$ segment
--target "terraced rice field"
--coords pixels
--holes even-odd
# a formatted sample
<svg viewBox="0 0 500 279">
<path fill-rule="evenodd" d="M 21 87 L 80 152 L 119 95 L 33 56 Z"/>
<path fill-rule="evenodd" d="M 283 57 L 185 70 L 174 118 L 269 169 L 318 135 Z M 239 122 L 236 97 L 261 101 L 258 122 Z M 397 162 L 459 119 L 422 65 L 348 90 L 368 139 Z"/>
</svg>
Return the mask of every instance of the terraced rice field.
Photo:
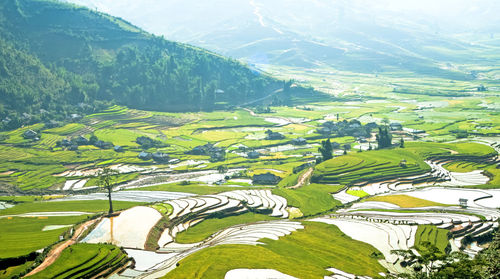
<svg viewBox="0 0 500 279">
<path fill-rule="evenodd" d="M 391 203 L 403 208 L 425 207 L 432 206 L 446 206 L 445 204 L 434 202 L 427 200 L 421 199 L 406 195 L 384 195 L 380 196 L 370 197 L 364 201 L 373 201 Z"/>
<path fill-rule="evenodd" d="M 371 246 L 352 239 L 333 226 L 317 223 L 304 223 L 304 230 L 299 230 L 287 236 L 281 237 L 277 240 L 261 239 L 262 245 L 222 245 L 205 249 L 191 255 L 179 262 L 179 266 L 162 278 L 222 278 L 230 271 L 234 269 L 274 269 L 282 273 L 298 278 L 315 278 L 332 274 L 327 268 L 332 267 L 359 275 L 378 276 L 378 272 L 387 272 L 378 262 L 376 258 L 370 256 L 377 251 Z M 357 256 L 351 255 L 353 250 L 357 251 Z M 263 257 L 267 261 L 261 261 Z"/>
<path fill-rule="evenodd" d="M 63 251 L 61 255 L 56 261 L 56 262 L 40 272 L 26 278 L 90 278 L 108 275 L 125 265 L 130 260 L 125 252 L 119 248 L 111 245 L 96 244 L 74 244 Z"/>
<path fill-rule="evenodd" d="M 421 244 L 425 242 L 429 242 L 433 245 L 437 247 L 442 253 L 445 253 L 446 248 L 449 244 L 448 238 L 449 230 L 441 229 L 431 225 L 419 225 L 415 237 L 415 247 L 419 250 L 426 249 Z"/>
</svg>

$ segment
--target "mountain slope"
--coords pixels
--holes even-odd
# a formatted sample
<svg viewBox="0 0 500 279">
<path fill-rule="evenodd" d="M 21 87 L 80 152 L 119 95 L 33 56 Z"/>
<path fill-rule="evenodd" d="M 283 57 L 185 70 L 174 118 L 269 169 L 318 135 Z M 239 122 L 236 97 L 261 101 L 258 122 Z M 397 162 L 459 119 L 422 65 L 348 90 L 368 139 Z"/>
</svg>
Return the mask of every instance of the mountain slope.
<svg viewBox="0 0 500 279">
<path fill-rule="evenodd" d="M 226 103 L 234 105 L 262 97 L 281 87 L 282 83 L 275 80 L 234 60 L 228 59 L 207 51 L 186 45 L 173 42 L 151 35 L 120 19 L 84 8 L 55 1 L 37 0 L 5 0 L 0 3 L 0 36 L 7 47 L 2 49 L 3 70 L 0 70 L 2 89 L 1 94 L 10 98 L 0 98 L 3 108 L 0 112 L 2 118 L 17 112 L 38 113 L 40 108 L 53 111 L 49 104 L 57 105 L 61 114 L 67 114 L 79 107 L 94 107 L 101 99 L 135 108 L 166 111 L 209 110 L 216 108 L 217 103 Z M 16 102 L 11 98 L 27 99 L 23 102 Z M 35 80 L 44 78 L 47 85 Z M 50 99 L 42 99 L 47 94 Z"/>
<path fill-rule="evenodd" d="M 182 1 L 174 0 L 162 1 L 146 0 L 139 2 L 131 0 L 116 1 L 110 0 L 64 0 L 94 7 L 125 18 L 156 34 L 162 34 L 177 40 L 208 48 L 232 57 L 245 60 L 251 63 L 306 67 L 330 66 L 342 70 L 366 73 L 383 72 L 408 72 L 420 75 L 462 80 L 472 78 L 468 73 L 449 69 L 443 66 L 448 63 L 461 64 L 484 62 L 489 54 L 498 52 L 498 48 L 483 44 L 474 44 L 457 39 L 456 31 L 488 33 L 500 24 L 495 16 L 500 7 L 494 0 L 481 0 L 481 4 L 455 4 L 451 1 L 431 4 L 438 7 L 428 7 L 416 0 L 403 2 L 393 0 L 371 1 L 357 0 L 319 1 L 279 0 L 274 1 L 252 0 Z M 491 7 L 489 10 L 477 10 L 477 6 Z M 478 22 L 474 17 L 490 19 Z"/>
</svg>

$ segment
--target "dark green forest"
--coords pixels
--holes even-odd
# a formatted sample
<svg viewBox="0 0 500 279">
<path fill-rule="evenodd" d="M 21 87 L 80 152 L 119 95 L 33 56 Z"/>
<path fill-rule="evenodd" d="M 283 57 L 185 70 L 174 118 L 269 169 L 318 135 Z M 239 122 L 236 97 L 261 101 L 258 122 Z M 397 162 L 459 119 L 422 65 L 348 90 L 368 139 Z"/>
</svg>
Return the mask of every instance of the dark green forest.
<svg viewBox="0 0 500 279">
<path fill-rule="evenodd" d="M 241 63 L 195 47 L 170 41 L 147 33 L 121 19 L 80 7 L 49 0 L 3 0 L 0 4 L 0 107 L 1 129 L 11 129 L 23 125 L 42 121 L 67 119 L 72 114 L 85 114 L 99 110 L 111 104 L 117 104 L 139 109 L 165 111 L 188 111 L 211 110 L 244 103 L 267 95 L 283 86 L 283 82 L 273 79 L 265 74 L 247 67 Z"/>
</svg>

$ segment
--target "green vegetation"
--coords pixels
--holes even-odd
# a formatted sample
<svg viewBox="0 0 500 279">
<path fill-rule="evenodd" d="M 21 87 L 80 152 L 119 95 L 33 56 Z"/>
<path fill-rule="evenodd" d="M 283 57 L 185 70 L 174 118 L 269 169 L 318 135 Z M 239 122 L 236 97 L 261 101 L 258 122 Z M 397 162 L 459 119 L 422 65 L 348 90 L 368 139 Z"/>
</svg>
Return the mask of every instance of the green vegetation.
<svg viewBox="0 0 500 279">
<path fill-rule="evenodd" d="M 387 196 L 379 196 L 371 197 L 364 200 L 367 201 L 377 201 L 391 203 L 403 208 L 425 207 L 432 206 L 450 206 L 445 204 L 430 201 L 406 195 L 389 195 Z"/>
<path fill-rule="evenodd" d="M 343 186 L 337 186 L 318 184 L 309 184 L 295 189 L 277 188 L 272 190 L 272 193 L 283 197 L 287 200 L 289 206 L 291 206 L 299 208 L 305 216 L 310 216 L 315 215 L 329 211 L 342 204 L 339 201 L 335 200 L 331 194 L 340 190 Z"/>
<path fill-rule="evenodd" d="M 95 107 L 102 108 L 103 101 L 111 101 L 142 109 L 177 111 L 196 110 L 212 110 L 222 103 L 237 104 L 262 97 L 281 87 L 281 83 L 260 72 L 256 73 L 238 62 L 201 49 L 155 37 L 122 20 L 84 8 L 58 2 L 41 0 L 31 1 L 20 1 L 8 0 L 1 3 L 0 12 L 5 20 L 0 21 L 2 65 L 10 65 L 2 74 L 7 77 L 1 87 L 9 92 L 2 100 L 1 117 L 9 116 L 11 120 L 4 128 L 15 128 L 26 122 L 35 123 L 40 120 L 63 119 L 71 114 L 92 112 Z M 33 114 L 30 120 L 21 117 L 23 112 Z M 58 18 L 68 18 L 67 24 L 61 25 Z M 40 114 L 39 109 L 44 109 L 48 113 Z M 89 26 L 100 26 L 105 28 L 93 28 Z M 81 35 L 79 30 L 86 30 Z"/>
<path fill-rule="evenodd" d="M 372 256 L 380 253 L 370 245 L 352 239 L 344 234 L 336 226 L 312 222 L 304 222 L 305 229 L 294 232 L 290 235 L 283 237 L 278 240 L 263 239 L 259 241 L 265 244 L 255 246 L 247 245 L 223 245 L 204 249 L 189 256 L 180 262 L 179 266 L 162 278 L 223 278 L 227 271 L 238 268 L 260 269 L 265 268 L 275 269 L 286 274 L 300 278 L 316 278 L 330 275 L 326 268 L 333 267 L 358 275 L 377 276 L 379 272 L 386 272 L 382 266 L 377 262 L 377 258 Z"/>
<path fill-rule="evenodd" d="M 256 187 L 252 186 L 248 187 L 237 187 L 239 188 L 224 186 L 212 186 L 200 184 L 194 184 L 182 185 L 182 183 L 174 183 L 170 184 L 166 184 L 146 187 L 131 189 L 129 190 L 152 191 L 164 191 L 181 192 L 197 194 L 201 195 L 216 194 L 222 192 L 228 191 L 232 191 L 236 189 L 261 189 L 261 187 Z"/>
<path fill-rule="evenodd" d="M 5 209 L 0 211 L 0 215 L 11 215 L 27 213 L 34 212 L 54 212 L 63 211 L 61 212 L 69 211 L 90 212 L 94 213 L 99 212 L 104 212 L 108 211 L 109 207 L 108 201 L 104 200 L 90 200 L 86 201 L 49 201 L 26 203 L 22 203 L 18 204 L 13 207 Z M 124 209 L 139 205 L 144 204 L 143 202 L 136 202 L 116 201 L 113 203 L 115 209 L 118 210 Z"/>
<path fill-rule="evenodd" d="M 448 230 L 440 229 L 435 226 L 431 225 L 419 225 L 415 237 L 415 247 L 419 250 L 425 250 L 425 245 L 423 245 L 424 242 L 428 242 L 432 245 L 436 246 L 444 254 L 449 244 L 448 237 Z"/>
<path fill-rule="evenodd" d="M 193 243 L 202 241 L 211 235 L 225 228 L 240 224 L 245 224 L 252 223 L 260 221 L 273 220 L 278 218 L 271 217 L 267 215 L 260 214 L 250 212 L 239 215 L 226 217 L 224 218 L 213 218 L 207 219 L 189 228 L 188 230 L 178 233 L 176 237 L 176 242 L 181 243 Z"/>
<path fill-rule="evenodd" d="M 316 166 L 312 181 L 323 183 L 335 183 L 345 185 L 351 185 L 364 182 L 368 182 L 381 181 L 398 177 L 404 177 L 422 174 L 429 171 L 430 167 L 423 160 L 433 157 L 440 157 L 449 156 L 454 153 L 458 161 L 461 157 L 470 156 L 479 158 L 491 156 L 496 153 L 492 148 L 484 145 L 473 143 L 460 143 L 450 144 L 419 142 L 407 142 L 404 149 L 400 148 L 393 149 L 375 150 L 359 153 L 352 153 L 348 155 L 335 158 L 322 163 Z"/>
<path fill-rule="evenodd" d="M 31 266 L 34 264 L 34 261 L 27 261 L 26 263 L 16 266 L 8 267 L 8 268 L 4 270 L 0 270 L 0 278 L 14 278 L 24 272 Z"/>
<path fill-rule="evenodd" d="M 59 241 L 59 236 L 69 228 L 64 228 L 42 231 L 45 226 L 54 225 L 68 225 L 75 224 L 84 220 L 88 217 L 85 215 L 82 216 L 58 217 L 22 217 L 0 218 L 0 243 L 3 243 L 0 247 L 0 258 L 7 258 L 25 255 Z"/>
<path fill-rule="evenodd" d="M 72 245 L 63 251 L 59 258 L 51 265 L 37 274 L 27 277 L 28 278 L 90 278 L 101 273 L 105 274 L 109 274 L 116 269 L 124 265 L 128 260 L 127 254 L 117 247 L 112 245 L 102 244 L 87 244 L 83 243 Z"/>
<path fill-rule="evenodd" d="M 360 190 L 349 189 L 345 192 L 348 194 L 358 197 L 362 198 L 370 195 L 364 191 L 360 189 Z"/>
</svg>

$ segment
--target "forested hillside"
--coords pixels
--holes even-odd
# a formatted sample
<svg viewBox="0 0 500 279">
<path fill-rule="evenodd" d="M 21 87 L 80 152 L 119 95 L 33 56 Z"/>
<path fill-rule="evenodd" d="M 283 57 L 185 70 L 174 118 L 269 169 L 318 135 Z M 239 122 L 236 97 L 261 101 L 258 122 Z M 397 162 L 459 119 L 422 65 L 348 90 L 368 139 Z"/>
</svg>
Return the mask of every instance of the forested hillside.
<svg viewBox="0 0 500 279">
<path fill-rule="evenodd" d="M 42 120 L 67 118 L 70 114 L 92 112 L 108 102 L 140 109 L 167 111 L 185 111 L 212 110 L 222 104 L 235 105 L 263 97 L 284 85 L 262 73 L 244 66 L 239 62 L 190 46 L 169 41 L 149 34 L 122 20 L 81 7 L 49 0 L 5 0 L 0 3 L 0 115 L 3 130 Z"/>
</svg>

